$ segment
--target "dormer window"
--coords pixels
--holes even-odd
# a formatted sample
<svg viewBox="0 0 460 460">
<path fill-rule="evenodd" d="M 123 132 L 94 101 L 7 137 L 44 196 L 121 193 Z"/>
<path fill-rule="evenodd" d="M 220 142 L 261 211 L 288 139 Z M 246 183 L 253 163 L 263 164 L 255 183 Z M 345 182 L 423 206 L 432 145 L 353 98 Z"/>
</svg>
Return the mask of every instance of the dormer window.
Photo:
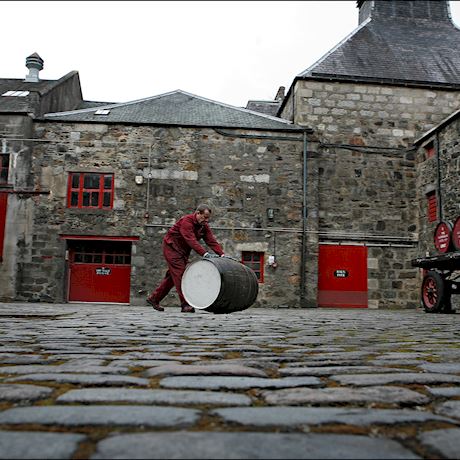
<svg viewBox="0 0 460 460">
<path fill-rule="evenodd" d="M 4 93 L 3 92 L 2 96 L 7 96 L 20 97 L 24 97 L 30 94 L 30 92 L 28 91 L 8 91 Z"/>
<path fill-rule="evenodd" d="M 99 109 L 95 111 L 95 115 L 106 115 L 110 114 L 110 110 L 106 109 Z"/>
</svg>

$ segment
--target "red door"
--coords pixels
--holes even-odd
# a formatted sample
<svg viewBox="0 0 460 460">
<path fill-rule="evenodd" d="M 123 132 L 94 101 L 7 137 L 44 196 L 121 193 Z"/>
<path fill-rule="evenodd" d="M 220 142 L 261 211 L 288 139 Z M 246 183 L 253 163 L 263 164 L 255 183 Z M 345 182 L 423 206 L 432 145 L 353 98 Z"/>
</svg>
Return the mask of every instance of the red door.
<svg viewBox="0 0 460 460">
<path fill-rule="evenodd" d="M 3 192 L 0 192 L 0 263 L 3 259 L 3 255 L 4 241 L 5 234 L 6 220 L 7 206 L 8 194 Z"/>
<path fill-rule="evenodd" d="M 368 308 L 367 289 L 367 247 L 363 246 L 335 245 L 319 245 L 319 254 L 318 291 L 318 307 L 333 307 Z"/>
<path fill-rule="evenodd" d="M 69 292 L 68 301 L 115 303 L 129 303 L 130 295 L 131 249 L 131 242 L 98 241 L 69 241 Z"/>
</svg>

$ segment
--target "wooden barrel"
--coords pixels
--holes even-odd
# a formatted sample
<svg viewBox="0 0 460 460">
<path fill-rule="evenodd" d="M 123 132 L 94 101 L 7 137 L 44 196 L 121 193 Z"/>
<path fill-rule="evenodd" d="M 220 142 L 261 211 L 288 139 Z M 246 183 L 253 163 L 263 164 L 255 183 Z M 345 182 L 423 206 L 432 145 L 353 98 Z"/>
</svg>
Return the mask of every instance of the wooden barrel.
<svg viewBox="0 0 460 460">
<path fill-rule="evenodd" d="M 224 257 L 197 260 L 188 265 L 183 275 L 181 285 L 183 294 L 187 302 L 196 309 L 200 309 L 217 314 L 229 313 L 247 309 L 255 302 L 258 292 L 258 281 L 256 275 L 250 268 L 235 260 Z"/>
<path fill-rule="evenodd" d="M 446 253 L 450 251 L 452 247 L 452 226 L 451 222 L 447 221 L 439 222 L 435 229 L 434 234 L 434 245 L 438 252 L 442 253 Z"/>
<path fill-rule="evenodd" d="M 452 243 L 454 250 L 459 251 L 460 251 L 460 216 L 458 216 L 454 223 L 452 231 Z"/>
</svg>

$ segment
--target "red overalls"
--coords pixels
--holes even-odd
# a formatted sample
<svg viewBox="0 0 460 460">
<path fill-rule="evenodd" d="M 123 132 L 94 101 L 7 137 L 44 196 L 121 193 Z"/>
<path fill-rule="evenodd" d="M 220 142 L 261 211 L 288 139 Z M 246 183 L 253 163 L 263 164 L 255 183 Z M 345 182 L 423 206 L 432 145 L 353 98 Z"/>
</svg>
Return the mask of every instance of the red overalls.
<svg viewBox="0 0 460 460">
<path fill-rule="evenodd" d="M 169 230 L 165 236 L 162 244 L 163 254 L 168 266 L 168 269 L 164 278 L 155 291 L 148 297 L 158 303 L 165 297 L 174 285 L 179 296 L 182 305 L 188 305 L 182 293 L 181 286 L 182 277 L 188 262 L 188 258 L 192 249 L 202 256 L 208 251 L 198 242 L 202 238 L 205 242 L 213 251 L 219 255 L 224 253 L 221 247 L 217 241 L 207 223 L 200 224 L 197 220 L 195 213 L 184 216 L 178 220 Z"/>
</svg>

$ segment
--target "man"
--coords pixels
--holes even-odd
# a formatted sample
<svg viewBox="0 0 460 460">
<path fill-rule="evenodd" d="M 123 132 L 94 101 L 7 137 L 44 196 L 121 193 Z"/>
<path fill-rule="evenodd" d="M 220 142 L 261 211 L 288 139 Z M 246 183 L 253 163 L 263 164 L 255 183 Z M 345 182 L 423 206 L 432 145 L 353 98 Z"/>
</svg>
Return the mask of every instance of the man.
<svg viewBox="0 0 460 460">
<path fill-rule="evenodd" d="M 220 245 L 213 234 L 208 224 L 212 211 L 209 206 L 202 204 L 197 207 L 195 212 L 184 216 L 177 221 L 168 231 L 163 239 L 162 247 L 164 257 L 168 265 L 168 269 L 164 278 L 154 292 L 147 298 L 147 302 L 157 311 L 164 311 L 164 308 L 160 306 L 160 302 L 169 292 L 174 285 L 181 302 L 181 311 L 193 313 L 195 309 L 187 303 L 182 293 L 181 286 L 182 277 L 187 265 L 189 256 L 192 249 L 201 256 L 210 257 L 210 254 L 206 250 L 199 242 L 200 238 L 204 240 L 208 247 L 212 249 L 215 253 L 222 257 L 224 253 Z"/>
</svg>

